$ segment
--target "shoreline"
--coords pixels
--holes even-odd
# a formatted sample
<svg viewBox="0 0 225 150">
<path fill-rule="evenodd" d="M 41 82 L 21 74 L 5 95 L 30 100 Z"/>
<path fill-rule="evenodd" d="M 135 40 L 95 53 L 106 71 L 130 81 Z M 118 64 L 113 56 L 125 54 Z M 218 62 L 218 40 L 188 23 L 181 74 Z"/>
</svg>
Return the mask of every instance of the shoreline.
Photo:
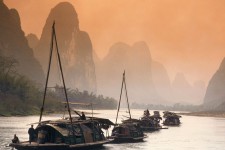
<svg viewBox="0 0 225 150">
<path fill-rule="evenodd" d="M 36 116 L 40 115 L 40 112 L 35 112 L 33 113 L 24 113 L 26 114 L 18 113 L 0 113 L 0 117 L 19 117 L 30 116 L 34 116 L 38 115 Z M 47 111 L 49 112 L 44 112 L 43 115 L 51 115 L 58 114 L 62 114 L 65 112 L 63 111 Z M 92 111 L 88 109 L 79 109 L 75 111 L 79 112 L 77 113 L 81 113 L 82 111 L 86 114 L 89 115 L 92 113 L 87 111 Z M 104 109 L 94 109 L 97 110 L 106 110 Z M 98 114 L 100 113 L 93 112 L 93 114 Z M 113 109 L 105 109 L 108 110 L 115 110 Z M 74 110 L 71 110 L 71 112 L 73 111 L 74 113 Z"/>
<path fill-rule="evenodd" d="M 207 117 L 212 117 L 221 118 L 225 118 L 225 112 L 217 111 L 219 112 L 213 111 L 203 111 L 199 112 L 195 112 L 183 113 L 178 113 L 181 115 L 192 116 Z"/>
</svg>

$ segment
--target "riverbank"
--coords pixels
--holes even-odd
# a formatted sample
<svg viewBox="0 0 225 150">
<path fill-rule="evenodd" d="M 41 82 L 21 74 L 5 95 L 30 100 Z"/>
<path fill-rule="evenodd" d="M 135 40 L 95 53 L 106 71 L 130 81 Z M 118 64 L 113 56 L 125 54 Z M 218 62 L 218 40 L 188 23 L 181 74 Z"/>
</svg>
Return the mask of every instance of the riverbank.
<svg viewBox="0 0 225 150">
<path fill-rule="evenodd" d="M 34 112 L 25 113 L 21 113 L 9 112 L 5 113 L 0 112 L 0 117 L 16 117 L 31 116 L 38 116 L 40 115 L 40 111 L 32 111 Z M 66 113 L 66 114 L 68 113 L 67 110 L 63 110 L 65 111 L 51 111 L 43 112 L 43 115 L 47 115 L 62 114 Z M 92 110 L 88 109 L 83 109 L 79 108 L 81 109 L 76 110 L 76 112 L 80 114 L 83 112 L 86 114 L 84 115 L 91 115 L 92 113 Z M 100 113 L 97 113 L 94 111 L 98 110 L 105 110 L 103 109 L 96 109 L 94 110 L 93 109 L 93 114 L 95 115 Z M 71 110 L 71 112 L 72 114 L 76 114 L 75 111 L 75 110 Z M 115 109 L 106 109 L 109 110 L 117 110 Z"/>
<path fill-rule="evenodd" d="M 225 118 L 225 111 L 203 111 L 199 112 L 195 112 L 183 113 L 179 113 L 180 115 L 195 116 L 208 117 L 212 117 Z"/>
</svg>

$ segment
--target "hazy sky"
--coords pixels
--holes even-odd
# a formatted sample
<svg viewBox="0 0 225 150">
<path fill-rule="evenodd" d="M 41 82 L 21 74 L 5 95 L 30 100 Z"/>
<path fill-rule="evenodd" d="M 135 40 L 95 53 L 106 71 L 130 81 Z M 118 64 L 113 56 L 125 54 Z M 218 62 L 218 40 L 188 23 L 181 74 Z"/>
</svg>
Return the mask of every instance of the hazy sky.
<svg viewBox="0 0 225 150">
<path fill-rule="evenodd" d="M 63 1 L 68 1 L 73 4 L 78 14 L 80 25 L 80 29 L 88 32 L 92 40 L 93 46 L 99 57 L 103 58 L 107 53 L 110 46 L 116 42 L 121 41 L 132 45 L 134 42 L 142 40 L 147 42 L 151 52 L 152 58 L 164 64 L 168 71 L 169 75 L 172 81 L 177 72 L 183 72 L 188 80 L 192 83 L 197 80 L 203 80 L 207 84 L 212 75 L 217 69 L 225 54 L 225 0 L 18 0 L 3 0 L 9 8 L 16 8 L 21 16 L 22 27 L 26 34 L 34 32 L 39 38 L 44 25 L 51 8 Z"/>
</svg>

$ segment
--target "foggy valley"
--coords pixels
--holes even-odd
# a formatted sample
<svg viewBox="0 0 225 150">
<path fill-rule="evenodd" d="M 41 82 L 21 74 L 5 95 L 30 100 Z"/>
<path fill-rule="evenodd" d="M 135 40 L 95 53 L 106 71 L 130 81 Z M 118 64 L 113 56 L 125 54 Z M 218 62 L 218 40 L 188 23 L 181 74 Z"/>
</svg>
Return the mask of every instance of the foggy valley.
<svg viewBox="0 0 225 150">
<path fill-rule="evenodd" d="M 122 74 L 125 69 L 127 77 L 127 85 L 130 102 L 134 103 L 150 105 L 160 105 L 171 106 L 175 104 L 188 105 L 194 105 L 211 109 L 224 108 L 225 104 L 225 95 L 223 91 L 225 84 L 225 75 L 223 58 L 225 55 L 224 46 L 224 29 L 222 28 L 225 22 L 217 18 L 225 18 L 225 15 L 216 12 L 224 10 L 220 2 L 215 2 L 212 8 L 209 1 L 205 3 L 202 1 L 195 2 L 191 1 L 187 1 L 183 4 L 178 2 L 176 6 L 165 1 L 161 3 L 154 1 L 146 1 L 138 2 L 134 0 L 130 1 L 126 0 L 107 3 L 106 1 L 98 0 L 98 6 L 89 8 L 86 4 L 92 2 L 84 0 L 82 1 L 72 1 L 64 2 L 60 0 L 54 1 L 29 1 L 29 8 L 24 4 L 28 1 L 21 0 L 19 6 L 12 0 L 0 0 L 0 29 L 1 33 L 0 38 L 0 45 L 1 55 L 5 57 L 13 57 L 18 63 L 16 69 L 18 73 L 27 77 L 34 82 L 40 87 L 44 85 L 49 56 L 49 50 L 51 27 L 52 22 L 55 21 L 58 35 L 58 43 L 62 59 L 62 64 L 66 82 L 68 88 L 82 92 L 85 91 L 94 95 L 100 95 L 118 100 L 122 78 Z M 59 67 L 56 61 L 56 54 L 54 54 L 53 66 L 50 75 L 50 87 L 63 85 L 58 75 L 59 71 Z M 192 11 L 188 11 L 187 8 L 192 8 Z M 45 6 L 43 8 L 39 7 L 41 5 Z M 207 11 L 209 7 L 212 11 Z"/>
<path fill-rule="evenodd" d="M 102 0 L 0 0 L 0 150 L 78 150 L 82 149 L 103 150 L 191 150 L 219 150 L 225 147 L 225 56 L 225 0 Z"/>
</svg>

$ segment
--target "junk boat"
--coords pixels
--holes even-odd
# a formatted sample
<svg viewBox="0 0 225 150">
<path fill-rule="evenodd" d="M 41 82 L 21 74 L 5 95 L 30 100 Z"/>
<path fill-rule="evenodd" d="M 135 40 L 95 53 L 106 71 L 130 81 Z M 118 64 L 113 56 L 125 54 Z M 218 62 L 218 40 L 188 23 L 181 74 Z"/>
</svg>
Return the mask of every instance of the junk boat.
<svg viewBox="0 0 225 150">
<path fill-rule="evenodd" d="M 19 150 L 54 150 L 75 150 L 80 149 L 93 148 L 101 146 L 104 144 L 110 142 L 105 137 L 101 128 L 104 124 L 104 122 L 101 122 L 101 117 L 99 120 L 95 118 L 91 118 L 86 120 L 80 120 L 77 118 L 72 118 L 72 125 L 69 118 L 66 119 L 64 119 L 45 121 L 39 122 L 39 123 L 35 130 L 35 133 L 37 133 L 37 138 L 34 139 L 30 145 L 29 141 L 22 142 L 18 143 L 11 143 L 10 146 L 15 148 Z"/>
<path fill-rule="evenodd" d="M 110 138 L 110 140 L 111 138 L 113 143 L 120 143 L 141 142 L 146 137 L 141 129 L 139 124 L 136 120 L 135 122 L 136 119 L 132 119 L 131 116 L 129 105 L 128 97 L 127 92 L 125 77 L 125 70 L 123 74 L 122 85 L 121 90 L 119 103 L 118 106 L 116 121 L 115 125 L 112 131 L 112 134 Z M 121 99 L 123 88 L 123 87 L 125 88 L 127 103 L 128 110 L 129 114 L 129 119 L 122 121 L 122 123 L 121 124 L 117 124 L 117 121 L 120 108 Z"/>
<path fill-rule="evenodd" d="M 164 125 L 169 126 L 179 126 L 181 124 L 180 120 L 181 116 L 176 114 L 176 113 L 171 112 L 167 111 L 163 112 L 164 114 L 164 116 L 163 116 L 165 119 L 163 123 Z"/>
<path fill-rule="evenodd" d="M 112 136 L 110 137 L 114 140 L 111 142 L 116 143 L 126 143 L 139 142 L 144 141 L 142 140 L 146 137 L 143 132 L 139 125 L 140 124 L 137 124 L 133 122 L 131 123 L 125 123 L 119 124 L 113 128 L 112 132 Z"/>
<path fill-rule="evenodd" d="M 144 113 L 143 117 L 140 118 L 140 127 L 141 127 L 143 131 L 156 131 L 160 129 L 164 129 L 160 124 L 160 120 L 162 120 L 161 115 L 160 117 L 159 111 L 154 111 L 154 115 L 151 116 L 148 109 L 144 111 Z"/>
<path fill-rule="evenodd" d="M 145 132 L 157 131 L 161 129 L 167 129 L 169 128 L 162 127 L 160 124 L 160 120 L 162 120 L 161 115 L 160 117 L 159 111 L 154 111 L 154 115 L 151 116 L 148 109 L 144 111 L 144 113 L 143 118 L 142 116 L 139 120 L 135 119 L 130 120 L 130 121 L 138 123 L 141 129 Z M 125 121 L 127 121 L 126 119 Z"/>
<path fill-rule="evenodd" d="M 43 101 L 40 114 L 39 122 L 36 122 L 37 126 L 34 130 L 35 135 L 33 139 L 29 141 L 21 142 L 13 140 L 14 143 L 8 145 L 19 150 L 72 150 L 97 147 L 101 146 L 104 144 L 109 142 L 109 140 L 105 138 L 104 133 L 103 135 L 102 127 L 108 128 L 109 126 L 114 124 L 110 120 L 101 118 L 88 117 L 84 120 L 81 120 L 80 117 L 72 117 L 68 100 L 66 88 L 64 79 L 62 69 L 59 52 L 57 44 L 55 28 L 55 23 L 53 23 L 51 40 L 50 57 L 44 94 Z M 60 70 L 63 83 L 64 91 L 66 99 L 66 108 L 68 109 L 69 117 L 67 118 L 56 120 L 41 121 L 44 108 L 46 93 L 48 82 L 50 66 L 51 66 L 52 50 L 53 52 L 54 40 L 56 47 Z"/>
</svg>

